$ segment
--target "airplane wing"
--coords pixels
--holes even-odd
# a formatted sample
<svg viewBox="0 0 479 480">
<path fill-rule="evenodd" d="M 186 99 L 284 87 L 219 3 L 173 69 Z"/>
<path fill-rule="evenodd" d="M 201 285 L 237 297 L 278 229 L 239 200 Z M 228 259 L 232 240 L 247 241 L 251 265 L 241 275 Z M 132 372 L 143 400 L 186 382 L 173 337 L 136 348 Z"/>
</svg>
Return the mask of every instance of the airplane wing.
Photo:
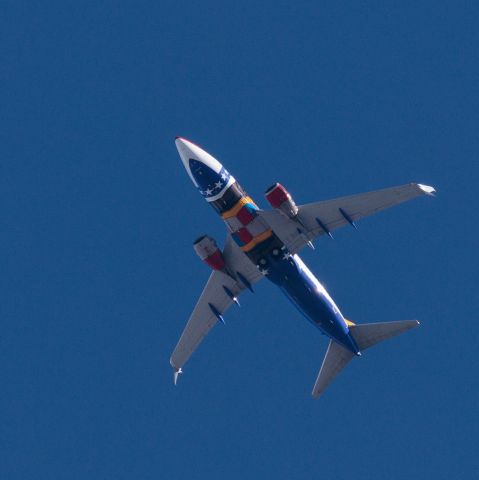
<svg viewBox="0 0 479 480">
<path fill-rule="evenodd" d="M 266 221 L 277 235 L 285 244 L 291 253 L 296 253 L 316 237 L 326 234 L 331 235 L 332 231 L 345 225 L 352 224 L 358 220 L 408 200 L 424 195 L 433 195 L 435 191 L 434 187 L 413 183 L 404 185 L 325 201 L 307 204 L 299 206 L 298 221 L 292 220 L 276 210 L 258 212 Z"/>
<path fill-rule="evenodd" d="M 235 279 L 220 271 L 213 271 L 210 276 L 206 285 L 170 358 L 170 363 L 175 370 L 175 383 L 178 373 L 207 334 L 218 321 L 220 316 L 225 312 L 234 301 L 230 294 L 235 298 L 247 288 L 251 288 L 252 284 L 260 280 L 263 276 L 249 259 L 239 248 L 228 233 L 223 255 L 227 266 L 239 278 Z"/>
</svg>

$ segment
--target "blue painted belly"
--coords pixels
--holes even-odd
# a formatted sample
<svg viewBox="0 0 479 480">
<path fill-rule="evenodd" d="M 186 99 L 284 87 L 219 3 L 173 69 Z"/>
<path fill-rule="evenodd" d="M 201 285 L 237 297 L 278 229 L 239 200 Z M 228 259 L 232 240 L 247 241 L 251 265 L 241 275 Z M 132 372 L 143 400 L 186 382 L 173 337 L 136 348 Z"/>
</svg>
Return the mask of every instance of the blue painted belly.
<svg viewBox="0 0 479 480">
<path fill-rule="evenodd" d="M 268 255 L 264 260 L 264 270 L 268 279 L 280 287 L 284 294 L 307 319 L 324 333 L 337 341 L 356 354 L 357 348 L 349 334 L 349 330 L 340 311 L 324 288 L 297 255 L 292 256 L 281 252 L 281 255 Z"/>
</svg>

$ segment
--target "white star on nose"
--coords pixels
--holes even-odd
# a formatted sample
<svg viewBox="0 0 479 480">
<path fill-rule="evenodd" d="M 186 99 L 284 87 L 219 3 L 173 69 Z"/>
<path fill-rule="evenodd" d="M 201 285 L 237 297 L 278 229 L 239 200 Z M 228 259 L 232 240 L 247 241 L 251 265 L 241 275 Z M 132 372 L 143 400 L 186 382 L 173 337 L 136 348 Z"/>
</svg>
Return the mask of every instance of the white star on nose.
<svg viewBox="0 0 479 480">
<path fill-rule="evenodd" d="M 221 175 L 222 180 L 226 180 L 227 176 L 225 172 L 224 171 Z"/>
<path fill-rule="evenodd" d="M 206 195 L 211 195 L 213 191 L 214 190 L 212 190 L 208 188 L 207 189 L 205 192 Z"/>
<path fill-rule="evenodd" d="M 221 189 L 222 185 L 223 185 L 221 181 L 219 181 L 215 183 L 215 188 Z"/>
</svg>

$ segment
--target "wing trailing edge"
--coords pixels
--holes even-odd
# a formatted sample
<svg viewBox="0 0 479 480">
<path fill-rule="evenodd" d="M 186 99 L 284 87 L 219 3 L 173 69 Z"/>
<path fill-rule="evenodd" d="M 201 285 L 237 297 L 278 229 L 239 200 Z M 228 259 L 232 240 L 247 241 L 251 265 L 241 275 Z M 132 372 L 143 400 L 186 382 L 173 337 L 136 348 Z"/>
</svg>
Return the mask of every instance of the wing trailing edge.
<svg viewBox="0 0 479 480">
<path fill-rule="evenodd" d="M 268 223 L 275 233 L 285 244 L 291 253 L 296 253 L 319 236 L 327 234 L 332 238 L 332 232 L 346 225 L 352 225 L 354 228 L 359 220 L 391 207 L 421 196 L 434 196 L 435 188 L 422 184 L 410 183 L 404 185 L 328 200 L 311 203 L 298 206 L 298 212 L 296 221 L 287 217 L 275 209 L 270 211 L 260 211 L 259 215 Z M 301 226 L 300 231 L 297 226 Z"/>
</svg>

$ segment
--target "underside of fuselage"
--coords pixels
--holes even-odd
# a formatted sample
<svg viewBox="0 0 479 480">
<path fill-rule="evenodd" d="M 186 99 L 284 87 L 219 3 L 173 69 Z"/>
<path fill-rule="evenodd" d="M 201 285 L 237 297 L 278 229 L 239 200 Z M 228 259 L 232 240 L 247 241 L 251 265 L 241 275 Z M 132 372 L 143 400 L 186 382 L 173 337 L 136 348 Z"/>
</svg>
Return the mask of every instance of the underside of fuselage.
<svg viewBox="0 0 479 480">
<path fill-rule="evenodd" d="M 259 263 L 266 277 L 280 288 L 285 295 L 306 319 L 323 333 L 342 345 L 357 356 L 361 352 L 350 334 L 348 326 L 339 309 L 319 281 L 306 266 L 298 255 L 291 255 L 283 245 L 282 249 L 274 248 L 267 254 L 260 258 Z"/>
<path fill-rule="evenodd" d="M 335 377 L 355 355 L 360 355 L 361 351 L 419 325 L 418 320 L 408 320 L 356 325 L 346 320 L 326 290 L 297 254 L 303 246 L 314 248 L 312 241 L 320 235 L 332 236 L 331 231 L 347 224 L 354 226 L 359 219 L 421 195 L 434 195 L 434 187 L 414 183 L 297 206 L 289 192 L 277 182 L 265 191 L 265 198 L 273 209 L 262 212 L 221 163 L 200 147 L 182 137 L 177 137 L 176 146 L 188 174 L 201 195 L 223 219 L 229 232 L 223 252 L 209 235 L 200 236 L 193 245 L 196 253 L 213 271 L 170 358 L 170 363 L 174 369 L 175 384 L 186 362 L 212 327 L 218 322 L 224 322 L 223 314 L 232 303 L 239 305 L 237 296 L 246 289 L 253 291 L 252 285 L 264 276 L 278 287 L 307 320 L 331 339 L 312 392 L 314 397 L 320 396 Z"/>
<path fill-rule="evenodd" d="M 259 208 L 235 179 L 218 161 L 205 152 L 202 152 L 202 162 L 186 155 L 183 160 L 188 172 L 201 194 L 222 218 L 233 239 L 238 246 L 261 272 L 267 278 L 279 287 L 286 296 L 306 318 L 314 326 L 353 353 L 360 354 L 359 349 L 349 331 L 347 323 L 336 305 L 323 286 L 302 261 L 298 255 L 291 255 L 284 244 L 258 213 Z M 180 149 L 184 147 L 180 141 Z"/>
<path fill-rule="evenodd" d="M 235 181 L 219 199 L 210 202 L 215 209 L 222 217 L 233 238 L 246 255 L 257 267 L 265 277 L 278 286 L 281 290 L 306 319 L 322 332 L 336 341 L 356 355 L 360 353 L 355 341 L 350 334 L 348 326 L 339 309 L 319 281 L 302 261 L 298 255 L 291 255 L 283 243 L 256 213 L 257 206 L 239 184 Z"/>
</svg>

